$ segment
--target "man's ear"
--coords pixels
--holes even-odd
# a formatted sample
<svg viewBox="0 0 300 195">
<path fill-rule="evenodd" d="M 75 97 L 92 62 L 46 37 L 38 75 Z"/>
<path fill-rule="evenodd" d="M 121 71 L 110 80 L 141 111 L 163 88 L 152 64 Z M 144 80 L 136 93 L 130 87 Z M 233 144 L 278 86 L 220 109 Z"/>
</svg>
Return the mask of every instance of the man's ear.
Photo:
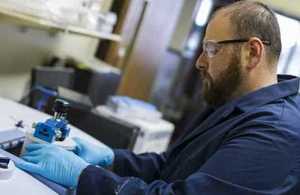
<svg viewBox="0 0 300 195">
<path fill-rule="evenodd" d="M 263 54 L 264 49 L 264 45 L 262 41 L 259 39 L 255 37 L 251 38 L 250 38 L 247 44 L 248 56 L 247 54 L 248 62 L 246 68 L 248 69 L 252 69 L 256 67 L 260 62 Z"/>
</svg>

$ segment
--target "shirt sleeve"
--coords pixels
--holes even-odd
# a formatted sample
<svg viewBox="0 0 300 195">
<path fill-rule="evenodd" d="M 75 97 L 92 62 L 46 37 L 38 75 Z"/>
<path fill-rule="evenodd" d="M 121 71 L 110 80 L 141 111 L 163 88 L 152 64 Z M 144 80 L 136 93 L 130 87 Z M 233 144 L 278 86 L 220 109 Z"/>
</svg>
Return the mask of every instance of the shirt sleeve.
<svg viewBox="0 0 300 195">
<path fill-rule="evenodd" d="M 287 130 L 280 130 L 267 126 L 255 124 L 237 130 L 238 133 L 229 136 L 211 158 L 198 170 L 185 179 L 168 182 L 159 179 L 148 182 L 139 177 L 129 176 L 131 177 L 122 177 L 104 169 L 91 166 L 84 170 L 79 180 L 78 193 L 83 194 L 100 195 L 115 194 L 119 195 L 132 194 L 163 195 L 168 194 L 211 195 L 229 195 L 282 194 L 292 191 L 297 182 L 297 178 L 290 174 L 295 163 L 293 146 L 291 136 Z M 128 166 L 131 170 L 131 165 Z"/>
<path fill-rule="evenodd" d="M 138 177 L 142 179 L 147 182 L 149 182 L 159 177 L 162 168 L 165 164 L 166 160 L 165 153 L 161 154 L 151 153 L 146 153 L 137 155 L 127 150 L 114 150 L 115 155 L 115 159 L 113 165 L 113 171 L 120 176 Z"/>
<path fill-rule="evenodd" d="M 77 190 L 77 195 L 87 195 L 85 194 L 94 195 L 141 195 L 145 194 L 150 195 L 214 195 L 223 195 L 262 195 L 281 194 L 279 190 L 274 189 L 266 191 L 262 191 L 248 188 L 234 184 L 208 174 L 199 171 L 191 175 L 185 180 L 180 180 L 170 183 L 168 183 L 162 180 L 156 180 L 148 184 L 139 178 L 133 177 L 121 177 L 109 171 L 99 167 L 89 166 L 81 174 Z M 291 187 L 286 186 L 286 188 L 280 191 L 285 191 Z"/>
</svg>

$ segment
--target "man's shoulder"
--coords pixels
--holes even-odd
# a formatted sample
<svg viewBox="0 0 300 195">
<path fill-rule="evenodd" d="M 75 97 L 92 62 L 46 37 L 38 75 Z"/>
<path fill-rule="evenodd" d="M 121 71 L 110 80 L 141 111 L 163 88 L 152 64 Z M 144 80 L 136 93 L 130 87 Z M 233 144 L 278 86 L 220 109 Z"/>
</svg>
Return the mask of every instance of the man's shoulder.
<svg viewBox="0 0 300 195">
<path fill-rule="evenodd" d="M 244 132 L 249 133 L 260 133 L 262 132 L 267 134 L 271 134 L 296 138 L 296 139 L 300 140 L 300 96 L 296 94 L 296 96 L 285 98 L 280 99 L 261 106 L 257 107 L 246 113 L 244 113 L 240 116 L 239 125 L 237 125 L 237 129 L 242 133 Z"/>
<path fill-rule="evenodd" d="M 299 128 L 300 126 L 300 95 L 298 94 L 296 95 L 290 96 L 272 101 L 266 104 L 254 108 L 249 112 L 245 114 L 247 114 L 251 116 L 255 119 L 264 119 L 267 121 L 269 120 L 273 122 L 292 121 L 295 123 L 299 124 Z"/>
<path fill-rule="evenodd" d="M 300 127 L 300 96 L 298 93 L 297 95 L 285 97 L 269 103 L 258 108 L 254 110 L 254 113 L 261 113 L 261 116 L 270 120 L 275 124 L 281 125 L 285 124 L 292 125 L 298 128 Z"/>
</svg>

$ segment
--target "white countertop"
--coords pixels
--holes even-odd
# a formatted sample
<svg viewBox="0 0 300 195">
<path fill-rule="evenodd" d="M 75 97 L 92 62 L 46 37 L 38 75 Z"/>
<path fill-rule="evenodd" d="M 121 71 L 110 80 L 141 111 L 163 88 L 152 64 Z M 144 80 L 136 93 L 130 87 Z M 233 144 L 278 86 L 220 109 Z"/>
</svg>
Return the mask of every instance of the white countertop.
<svg viewBox="0 0 300 195">
<path fill-rule="evenodd" d="M 50 117 L 49 115 L 43 113 L 13 101 L 2 98 L 0 98 L 0 132 L 9 129 L 13 129 L 17 121 L 23 120 L 25 127 L 31 128 L 32 122 L 44 121 Z M 0 188 L 1 194 L 10 194 L 15 195 L 19 194 L 34 195 L 53 195 L 58 194 L 31 176 L 27 173 L 17 168 L 16 167 L 13 177 L 8 180 L 0 181 Z M 96 144 L 100 142 L 99 141 L 87 134 L 83 132 L 77 128 L 70 126 L 71 128 L 70 137 L 78 136 Z"/>
<path fill-rule="evenodd" d="M 23 120 L 23 122 L 25 126 L 25 128 L 31 128 L 31 127 L 34 122 L 42 122 L 46 120 L 50 117 L 50 115 L 43 113 L 39 111 L 18 103 L 8 99 L 0 98 L 0 131 L 1 131 L 13 128 L 18 121 Z M 70 126 L 71 128 L 70 137 L 80 137 L 85 139 L 91 142 L 96 144 L 100 142 L 99 141 L 86 133 L 71 125 Z"/>
<path fill-rule="evenodd" d="M 16 167 L 11 178 L 4 180 L 0 179 L 0 184 L 1 194 L 14 195 L 19 195 L 23 194 L 30 195 L 57 195 L 57 193 L 52 190 L 27 173 L 17 168 Z"/>
</svg>

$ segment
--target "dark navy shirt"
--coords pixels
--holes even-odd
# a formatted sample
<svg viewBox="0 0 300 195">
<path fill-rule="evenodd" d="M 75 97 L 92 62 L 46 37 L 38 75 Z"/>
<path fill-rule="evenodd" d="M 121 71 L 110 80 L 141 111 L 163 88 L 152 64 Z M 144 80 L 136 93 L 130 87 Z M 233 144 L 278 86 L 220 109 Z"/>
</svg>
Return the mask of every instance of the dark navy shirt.
<svg viewBox="0 0 300 195">
<path fill-rule="evenodd" d="M 300 111 L 299 78 L 286 75 L 281 75 L 277 84 L 263 88 L 239 98 L 216 109 L 208 109 L 200 114 L 190 130 L 176 143 L 167 151 L 161 155 L 152 153 L 136 155 L 125 150 L 115 150 L 114 173 L 99 167 L 89 166 L 81 174 L 78 187 L 78 194 L 97 194 L 101 195 L 118 194 L 135 194 L 139 195 L 144 194 L 150 195 L 154 194 L 215 195 L 291 194 L 300 195 Z"/>
</svg>

